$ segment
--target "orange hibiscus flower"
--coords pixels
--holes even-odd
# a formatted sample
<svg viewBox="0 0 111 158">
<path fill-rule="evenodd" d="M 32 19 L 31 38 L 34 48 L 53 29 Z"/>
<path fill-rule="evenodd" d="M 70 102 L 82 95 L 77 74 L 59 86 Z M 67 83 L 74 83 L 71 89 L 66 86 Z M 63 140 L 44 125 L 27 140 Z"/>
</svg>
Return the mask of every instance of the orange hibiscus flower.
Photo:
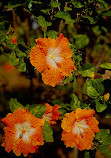
<svg viewBox="0 0 111 158">
<path fill-rule="evenodd" d="M 2 144 L 3 147 L 5 147 L 5 150 L 8 152 L 10 152 L 12 149 L 16 156 L 20 156 L 22 152 L 25 157 L 26 155 L 27 157 L 28 153 L 33 153 L 37 150 L 39 145 L 43 145 L 44 144 L 43 139 L 42 131 L 42 127 L 44 123 L 44 120 L 40 119 L 39 119 L 34 116 L 26 109 L 18 108 L 20 109 L 15 110 L 13 114 L 11 113 L 10 113 L 4 118 L 1 120 L 8 126 L 4 128 L 5 135 L 5 139 L 3 143 Z"/>
<path fill-rule="evenodd" d="M 56 124 L 56 119 L 57 121 L 60 115 L 60 112 L 57 110 L 60 108 L 59 105 L 55 104 L 57 105 L 51 106 L 49 106 L 51 105 L 47 103 L 45 104 L 46 108 L 46 111 L 44 115 L 42 117 L 43 120 L 45 120 L 50 124 Z"/>
<path fill-rule="evenodd" d="M 15 36 L 11 38 L 11 43 L 13 44 L 17 44 L 17 37 Z"/>
<path fill-rule="evenodd" d="M 69 48 L 69 43 L 68 39 L 63 36 L 63 34 L 59 34 L 61 35 L 55 40 L 56 39 L 44 38 L 40 38 L 36 39 L 37 44 L 38 45 L 33 47 L 30 53 L 30 61 L 33 66 L 40 72 L 42 72 L 42 78 L 45 84 L 48 84 L 54 87 L 55 86 L 64 78 L 70 75 L 71 72 L 76 69 L 74 65 L 73 61 L 71 57 L 72 57 L 72 52 Z"/>
<path fill-rule="evenodd" d="M 78 108 L 77 110 L 70 113 L 65 114 L 65 118 L 63 120 L 61 125 L 63 130 L 62 135 L 62 136 L 61 140 L 65 142 L 63 143 L 67 146 L 65 147 L 75 147 L 75 144 L 78 148 L 78 149 L 82 150 L 86 149 L 90 149 L 92 145 L 92 141 L 95 135 L 94 133 L 97 132 L 99 132 L 98 123 L 98 122 L 93 115 L 95 112 L 94 110 L 90 110 Z"/>
</svg>

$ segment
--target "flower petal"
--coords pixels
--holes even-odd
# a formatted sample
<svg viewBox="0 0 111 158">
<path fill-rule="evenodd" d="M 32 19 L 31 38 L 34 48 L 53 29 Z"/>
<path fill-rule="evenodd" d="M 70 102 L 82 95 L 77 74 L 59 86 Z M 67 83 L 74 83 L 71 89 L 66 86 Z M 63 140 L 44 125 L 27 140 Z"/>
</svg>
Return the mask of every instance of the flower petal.
<svg viewBox="0 0 111 158">
<path fill-rule="evenodd" d="M 74 125 L 76 117 L 75 119 L 75 114 L 76 113 L 73 112 L 65 114 L 65 118 L 63 118 L 61 126 L 63 130 L 65 130 L 67 132 L 72 132 Z"/>
<path fill-rule="evenodd" d="M 60 53 L 61 57 L 69 58 L 72 57 L 72 52 L 69 48 L 69 43 L 68 39 L 64 37 L 62 33 L 61 33 L 57 39 L 56 40 L 56 47 L 59 47 L 61 51 Z"/>
<path fill-rule="evenodd" d="M 69 76 L 73 70 L 77 70 L 76 69 L 74 65 L 73 60 L 71 58 L 67 59 L 66 58 L 62 60 L 59 65 L 60 65 L 59 71 L 61 72 L 63 76 Z"/>
<path fill-rule="evenodd" d="M 78 108 L 76 111 L 75 118 L 76 116 L 76 119 L 80 121 L 81 120 L 85 118 L 92 117 L 95 112 L 95 111 L 91 109 L 92 110 L 87 110 L 86 108 L 84 109 Z"/>
<path fill-rule="evenodd" d="M 8 153 L 12 150 L 15 140 L 14 136 L 15 132 L 14 134 L 14 128 L 13 130 L 8 127 L 4 127 L 5 136 L 5 140 L 2 144 L 3 147 L 5 147 L 5 149 Z"/>
<path fill-rule="evenodd" d="M 51 69 L 46 69 L 42 74 L 42 78 L 44 83 L 47 84 L 48 84 L 54 87 L 60 82 L 63 77 L 58 69 L 54 69 L 50 68 Z"/>
<path fill-rule="evenodd" d="M 86 123 L 87 121 L 87 125 L 91 128 L 93 132 L 99 132 L 99 130 L 98 126 L 99 122 L 94 118 L 96 117 L 89 117 L 88 119 L 87 117 Z"/>
<path fill-rule="evenodd" d="M 91 129 L 87 129 L 83 134 L 81 138 L 79 138 L 79 140 L 78 144 L 76 144 L 79 150 L 82 150 L 89 149 L 87 150 L 91 149 L 92 143 L 92 141 L 94 137 L 94 133 Z"/>
<path fill-rule="evenodd" d="M 77 139 L 75 135 L 74 134 L 69 132 L 64 131 L 62 132 L 62 136 L 61 140 L 65 142 L 63 143 L 67 146 L 65 147 L 73 147 L 71 148 L 75 147 Z"/>
<path fill-rule="evenodd" d="M 46 60 L 46 55 L 44 54 L 48 53 L 44 50 L 39 50 L 41 49 L 37 46 L 35 46 L 35 48 L 34 46 L 30 52 L 30 61 L 33 66 L 40 72 L 41 72 L 47 68 L 48 66 Z"/>
</svg>

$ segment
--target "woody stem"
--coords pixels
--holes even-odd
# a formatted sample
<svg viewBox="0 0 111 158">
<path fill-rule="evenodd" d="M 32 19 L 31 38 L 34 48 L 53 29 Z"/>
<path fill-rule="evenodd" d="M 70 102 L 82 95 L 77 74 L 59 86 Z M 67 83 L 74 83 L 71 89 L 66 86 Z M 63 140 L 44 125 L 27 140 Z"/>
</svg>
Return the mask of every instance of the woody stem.
<svg viewBox="0 0 111 158">
<path fill-rule="evenodd" d="M 78 149 L 75 145 L 73 152 L 73 158 L 78 158 Z"/>
</svg>

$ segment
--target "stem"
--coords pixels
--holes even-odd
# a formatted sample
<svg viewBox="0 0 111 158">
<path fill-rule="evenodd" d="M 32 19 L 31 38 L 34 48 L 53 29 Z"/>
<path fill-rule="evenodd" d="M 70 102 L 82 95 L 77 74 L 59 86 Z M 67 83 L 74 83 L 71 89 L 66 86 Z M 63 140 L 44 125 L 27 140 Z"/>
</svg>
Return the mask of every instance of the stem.
<svg viewBox="0 0 111 158">
<path fill-rule="evenodd" d="M 60 11 L 60 6 L 58 6 L 58 10 Z M 58 3 L 58 0 L 55 1 Z"/>
<path fill-rule="evenodd" d="M 78 158 L 78 149 L 75 145 L 73 152 L 73 158 Z"/>
</svg>

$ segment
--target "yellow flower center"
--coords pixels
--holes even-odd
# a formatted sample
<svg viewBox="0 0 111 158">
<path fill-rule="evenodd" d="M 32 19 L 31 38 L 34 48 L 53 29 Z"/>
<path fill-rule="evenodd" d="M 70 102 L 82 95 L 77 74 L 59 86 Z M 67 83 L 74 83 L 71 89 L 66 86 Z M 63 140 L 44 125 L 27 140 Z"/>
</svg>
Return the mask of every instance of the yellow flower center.
<svg viewBox="0 0 111 158">
<path fill-rule="evenodd" d="M 49 113 L 48 114 L 44 114 L 42 117 L 42 119 L 48 122 L 52 120 L 51 115 L 53 114 Z"/>
<path fill-rule="evenodd" d="M 30 135 L 31 136 L 34 134 L 35 130 L 36 129 L 31 127 L 29 122 L 25 122 L 21 124 L 19 123 L 15 125 L 15 129 L 16 131 L 15 136 L 16 140 L 20 138 L 21 139 L 25 141 L 25 142 L 29 142 Z"/>
<path fill-rule="evenodd" d="M 46 58 L 47 62 L 47 64 L 54 68 L 57 68 L 57 63 L 60 63 L 62 60 L 63 59 L 60 55 L 60 49 L 58 48 L 49 48 Z"/>
<path fill-rule="evenodd" d="M 78 121 L 75 122 L 73 130 L 73 133 L 77 134 L 78 136 L 82 136 L 83 133 L 85 129 L 88 129 L 89 127 L 86 123 L 85 119 L 81 119 L 83 120 L 76 122 Z"/>
</svg>

